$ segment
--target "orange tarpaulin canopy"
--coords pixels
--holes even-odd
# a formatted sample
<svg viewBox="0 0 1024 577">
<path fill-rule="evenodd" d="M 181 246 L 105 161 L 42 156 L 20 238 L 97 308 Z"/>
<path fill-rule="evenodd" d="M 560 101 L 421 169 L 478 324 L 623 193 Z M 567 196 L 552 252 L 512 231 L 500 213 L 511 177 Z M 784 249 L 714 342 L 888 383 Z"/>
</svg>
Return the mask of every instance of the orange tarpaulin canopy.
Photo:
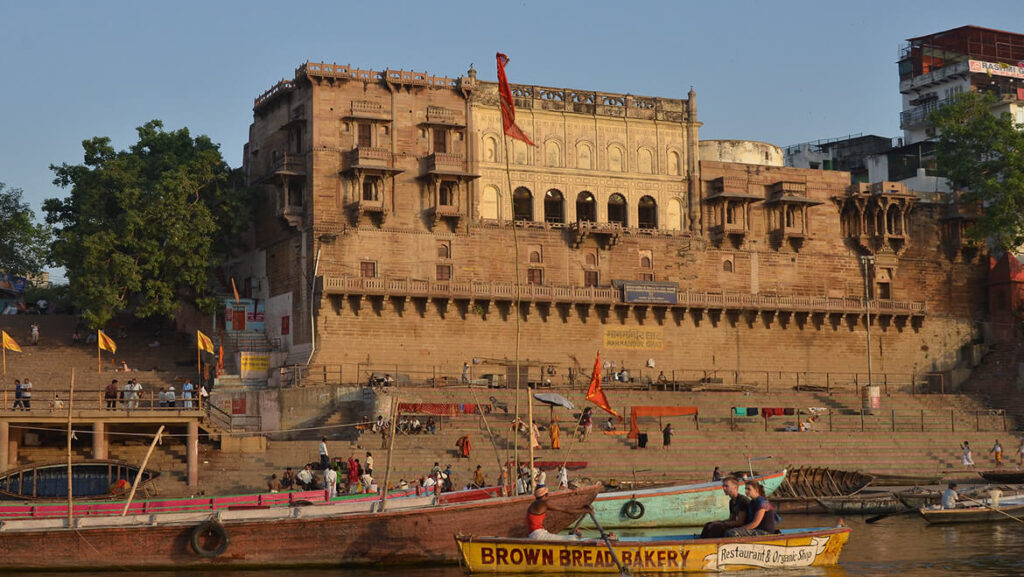
<svg viewBox="0 0 1024 577">
<path fill-rule="evenodd" d="M 639 433 L 637 422 L 638 417 L 660 417 L 673 416 L 698 415 L 698 408 L 694 406 L 636 406 L 630 408 L 631 418 L 631 429 L 628 438 L 635 439 Z"/>
</svg>

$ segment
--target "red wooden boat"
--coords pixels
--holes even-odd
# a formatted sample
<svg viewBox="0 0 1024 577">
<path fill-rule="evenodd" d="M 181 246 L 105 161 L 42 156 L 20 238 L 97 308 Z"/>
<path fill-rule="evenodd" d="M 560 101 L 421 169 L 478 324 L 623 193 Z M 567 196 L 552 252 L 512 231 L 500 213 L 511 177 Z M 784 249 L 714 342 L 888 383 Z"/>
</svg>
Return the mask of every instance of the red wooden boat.
<svg viewBox="0 0 1024 577">
<path fill-rule="evenodd" d="M 0 555 L 5 570 L 41 570 L 102 569 L 135 570 L 263 566 L 328 566 L 372 564 L 457 563 L 459 555 L 453 536 L 459 532 L 514 537 L 527 536 L 526 510 L 534 497 L 519 496 L 407 509 L 350 513 L 349 505 L 194 512 L 77 519 L 69 529 L 67 519 L 37 519 L 4 521 L 0 530 Z M 561 509 L 578 509 L 592 502 L 600 488 L 598 484 L 579 489 L 552 492 L 548 500 Z M 552 531 L 564 530 L 575 520 L 575 515 L 550 511 L 545 525 Z"/>
<path fill-rule="evenodd" d="M 144 514 L 211 511 L 235 509 L 249 509 L 345 503 L 370 502 L 380 500 L 380 494 L 364 494 L 338 495 L 331 501 L 326 490 L 285 492 L 192 498 L 136 500 L 131 503 L 127 514 Z M 0 519 L 66 517 L 68 513 L 67 502 L 0 502 Z M 121 515 L 125 505 L 125 501 L 114 501 L 73 503 L 73 517 L 92 517 Z M 443 493 L 438 496 L 438 503 L 444 504 L 464 502 L 500 496 L 501 487 L 487 487 L 483 488 Z M 393 499 L 419 495 L 415 487 L 390 491 L 388 498 Z"/>
</svg>

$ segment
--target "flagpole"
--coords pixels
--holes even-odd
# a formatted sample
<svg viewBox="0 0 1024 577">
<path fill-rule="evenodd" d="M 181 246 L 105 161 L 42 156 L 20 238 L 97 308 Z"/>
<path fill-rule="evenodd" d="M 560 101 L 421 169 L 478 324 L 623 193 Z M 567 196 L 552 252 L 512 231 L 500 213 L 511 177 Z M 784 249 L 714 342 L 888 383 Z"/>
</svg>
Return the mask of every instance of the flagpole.
<svg viewBox="0 0 1024 577">
<path fill-rule="evenodd" d="M 97 372 L 101 374 L 101 350 L 100 331 L 101 330 L 97 329 Z"/>
<path fill-rule="evenodd" d="M 3 344 L 0 348 L 2 348 L 3 364 L 3 374 L 6 375 L 6 343 L 3 343 Z"/>
<path fill-rule="evenodd" d="M 511 218 L 514 249 L 515 299 L 514 303 L 515 327 L 514 359 L 515 391 L 515 414 L 516 422 L 513 428 L 513 461 L 517 477 L 519 472 L 518 455 L 518 430 L 521 376 L 520 361 L 520 352 L 521 316 L 520 312 L 521 294 L 521 286 L 518 237 L 515 219 L 515 211 L 514 194 L 512 190 L 510 167 L 508 136 L 503 133 L 503 139 L 506 174 L 511 211 Z M 530 443 L 531 460 L 530 464 L 531 478 L 533 465 L 532 454 L 532 443 Z M 528 429 L 528 435 L 532 430 L 532 421 Z"/>
<path fill-rule="evenodd" d="M 201 361 L 201 357 L 200 355 L 201 351 L 199 338 L 198 331 L 197 334 L 197 342 L 196 340 L 197 348 L 197 353 L 196 351 L 197 359 L 197 380 L 202 383 Z"/>
</svg>

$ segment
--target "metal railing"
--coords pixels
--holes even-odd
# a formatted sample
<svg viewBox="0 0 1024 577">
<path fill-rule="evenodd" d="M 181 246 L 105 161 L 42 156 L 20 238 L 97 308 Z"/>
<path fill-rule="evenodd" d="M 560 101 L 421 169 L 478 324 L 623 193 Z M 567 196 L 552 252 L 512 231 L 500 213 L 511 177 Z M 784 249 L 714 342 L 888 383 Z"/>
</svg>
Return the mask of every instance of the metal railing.
<svg viewBox="0 0 1024 577">
<path fill-rule="evenodd" d="M 209 403 L 194 392 L 191 397 L 184 397 L 182 391 L 177 391 L 173 399 L 158 398 L 159 391 L 143 391 L 140 396 L 132 396 L 119 390 L 115 397 L 109 398 L 105 395 L 105 391 L 76 391 L 70 403 L 70 390 L 48 390 L 35 392 L 31 398 L 17 397 L 14 391 L 4 391 L 0 397 L 0 413 L 9 416 L 27 413 L 31 415 L 66 414 L 69 407 L 75 412 L 102 411 L 113 414 L 152 415 L 173 413 L 178 416 L 200 416 L 204 414 Z"/>
</svg>

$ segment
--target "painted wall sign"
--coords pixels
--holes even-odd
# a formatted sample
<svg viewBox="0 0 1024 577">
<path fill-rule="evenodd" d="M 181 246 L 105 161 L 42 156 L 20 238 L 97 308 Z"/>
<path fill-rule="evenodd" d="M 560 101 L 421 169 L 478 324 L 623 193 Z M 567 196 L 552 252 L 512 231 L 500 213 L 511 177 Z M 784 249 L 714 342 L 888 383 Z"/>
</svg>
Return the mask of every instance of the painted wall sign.
<svg viewBox="0 0 1024 577">
<path fill-rule="evenodd" d="M 664 346 L 663 328 L 605 328 L 603 343 L 604 348 L 613 349 L 657 351 L 663 350 Z"/>
<path fill-rule="evenodd" d="M 678 283 L 670 282 L 636 281 L 622 281 L 623 301 L 629 303 L 666 304 L 677 304 Z"/>
<path fill-rule="evenodd" d="M 970 72 L 987 73 L 994 76 L 1001 76 L 1024 79 L 1024 67 L 1010 65 L 1003 63 L 995 63 L 973 60 L 969 60 L 969 68 Z"/>
</svg>

